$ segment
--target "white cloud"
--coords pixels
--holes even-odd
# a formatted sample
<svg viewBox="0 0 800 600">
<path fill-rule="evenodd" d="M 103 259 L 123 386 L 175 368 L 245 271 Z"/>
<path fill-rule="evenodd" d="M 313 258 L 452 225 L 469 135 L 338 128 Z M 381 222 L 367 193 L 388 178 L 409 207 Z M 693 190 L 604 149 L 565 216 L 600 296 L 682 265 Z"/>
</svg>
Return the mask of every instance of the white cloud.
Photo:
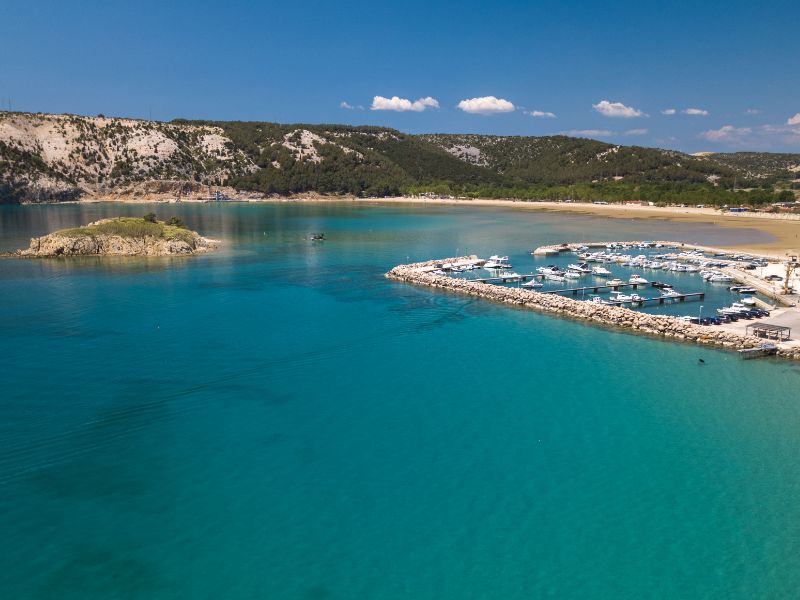
<svg viewBox="0 0 800 600">
<path fill-rule="evenodd" d="M 711 142 L 728 143 L 736 143 L 741 142 L 744 137 L 752 133 L 752 129 L 744 127 L 742 128 L 737 128 L 731 125 L 726 125 L 716 130 L 710 130 L 703 132 L 698 136 Z"/>
<path fill-rule="evenodd" d="M 789 119 L 786 126 L 763 125 L 758 132 L 764 139 L 764 143 L 769 147 L 773 147 L 775 142 L 785 145 L 800 145 L 800 119 L 798 119 L 800 113 L 793 118 Z"/>
<path fill-rule="evenodd" d="M 408 99 L 396 97 L 388 98 L 381 96 L 374 96 L 370 109 L 374 111 L 383 110 L 402 112 L 412 111 L 415 112 L 422 112 L 428 108 L 439 108 L 439 104 L 437 100 L 431 97 L 421 98 L 413 102 Z"/>
<path fill-rule="evenodd" d="M 640 128 L 636 128 L 638 129 L 631 129 L 624 132 L 624 135 L 629 136 L 638 136 L 647 135 L 649 131 L 647 130 L 649 129 Z"/>
<path fill-rule="evenodd" d="M 630 118 L 647 116 L 645 113 L 637 109 L 625 105 L 619 102 L 610 102 L 606 100 L 603 100 L 592 106 L 594 110 L 608 117 Z"/>
<path fill-rule="evenodd" d="M 745 110 L 743 114 L 749 116 L 761 114 L 762 111 L 759 109 L 750 108 L 750 109 Z"/>
<path fill-rule="evenodd" d="M 609 130 L 600 130 L 592 129 L 578 130 L 575 129 L 566 131 L 560 133 L 563 135 L 578 137 L 590 137 L 609 136 L 613 134 L 613 132 Z"/>
<path fill-rule="evenodd" d="M 684 115 L 699 116 L 708 116 L 709 112 L 703 109 L 695 108 L 688 108 L 681 111 Z"/>
<path fill-rule="evenodd" d="M 665 109 L 661 111 L 661 114 L 666 115 L 675 115 L 677 112 L 677 110 L 673 108 L 668 108 L 670 109 Z"/>
<path fill-rule="evenodd" d="M 465 112 L 473 114 L 491 114 L 511 112 L 515 110 L 514 104 L 507 100 L 497 98 L 494 96 L 488 96 L 462 100 L 456 107 Z"/>
<path fill-rule="evenodd" d="M 347 102 L 346 101 L 342 101 L 339 106 L 343 109 L 352 110 L 356 108 Z"/>
<path fill-rule="evenodd" d="M 556 118 L 556 116 L 553 112 L 545 111 L 534 110 L 527 113 L 529 115 L 535 118 Z"/>
<path fill-rule="evenodd" d="M 798 112 L 792 117 L 788 119 L 786 124 L 792 126 L 796 125 L 800 125 L 800 112 Z"/>
</svg>

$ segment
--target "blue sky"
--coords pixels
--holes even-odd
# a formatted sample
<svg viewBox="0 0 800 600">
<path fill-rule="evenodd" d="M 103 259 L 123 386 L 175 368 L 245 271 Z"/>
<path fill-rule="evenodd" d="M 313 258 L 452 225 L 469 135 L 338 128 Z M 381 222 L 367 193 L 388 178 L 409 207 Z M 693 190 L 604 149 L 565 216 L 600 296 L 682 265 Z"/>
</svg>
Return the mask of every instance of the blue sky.
<svg viewBox="0 0 800 600">
<path fill-rule="evenodd" d="M 380 1 L 216 2 L 47 2 L 4 0 L 0 9 L 0 107 L 18 110 L 167 119 L 177 118 L 383 125 L 409 132 L 447 132 L 540 135 L 566 132 L 613 142 L 675 148 L 687 151 L 749 149 L 800 152 L 800 96 L 800 2 L 486 2 Z"/>
</svg>

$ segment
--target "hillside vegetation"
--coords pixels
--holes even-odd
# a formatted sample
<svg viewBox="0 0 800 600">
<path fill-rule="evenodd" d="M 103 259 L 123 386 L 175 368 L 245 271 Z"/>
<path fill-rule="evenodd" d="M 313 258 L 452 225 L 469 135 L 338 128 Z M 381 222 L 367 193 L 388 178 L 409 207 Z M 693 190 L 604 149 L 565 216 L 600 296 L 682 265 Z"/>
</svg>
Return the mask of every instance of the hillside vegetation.
<svg viewBox="0 0 800 600">
<path fill-rule="evenodd" d="M 281 124 L 258 122 L 173 121 L 169 123 L 110 118 L 0 112 L 0 202 L 67 200 L 115 193 L 124 195 L 139 185 L 166 194 L 199 193 L 203 186 L 225 186 L 241 193 L 289 195 L 308 192 L 373 196 L 425 193 L 479 197 L 508 197 L 524 199 L 639 200 L 716 204 L 757 204 L 792 199 L 800 164 L 799 154 L 742 153 L 695 156 L 662 149 L 614 145 L 594 140 L 561 136 L 533 137 L 437 134 L 411 135 L 387 128 L 365 126 Z"/>
</svg>

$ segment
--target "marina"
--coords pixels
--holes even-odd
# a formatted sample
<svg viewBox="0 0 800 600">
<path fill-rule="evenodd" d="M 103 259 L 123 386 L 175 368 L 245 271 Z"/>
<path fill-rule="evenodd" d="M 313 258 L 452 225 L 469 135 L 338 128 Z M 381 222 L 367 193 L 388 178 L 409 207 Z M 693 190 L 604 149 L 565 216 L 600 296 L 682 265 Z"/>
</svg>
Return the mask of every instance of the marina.
<svg viewBox="0 0 800 600">
<path fill-rule="evenodd" d="M 447 288 L 508 303 L 519 304 L 616 327 L 625 327 L 652 334 L 741 350 L 758 348 L 765 337 L 777 343 L 775 353 L 744 353 L 742 357 L 777 355 L 800 359 L 800 344 L 790 337 L 791 328 L 783 323 L 797 318 L 795 282 L 787 280 L 787 294 L 781 294 L 772 286 L 770 295 L 763 293 L 770 280 L 755 281 L 750 271 L 757 267 L 763 272 L 779 265 L 760 257 L 733 254 L 663 241 L 655 242 L 615 242 L 562 244 L 532 251 L 527 259 L 522 255 L 504 256 L 494 255 L 486 260 L 474 256 L 395 267 L 387 276 L 417 282 L 416 273 L 425 275 L 424 285 Z M 532 267 L 523 274 L 511 270 L 511 261 L 518 265 L 532 260 Z M 470 272 L 480 268 L 491 271 L 490 277 L 475 276 Z M 692 314 L 686 314 L 686 305 L 691 302 L 700 304 Z M 791 265 L 786 264 L 787 277 L 792 276 Z M 765 319 L 778 319 L 779 323 L 765 323 Z M 657 280 L 647 273 L 659 271 Z M 584 285 L 567 285 L 588 279 Z M 540 266 L 541 257 L 551 262 Z M 559 298 L 553 304 L 544 298 Z"/>
</svg>

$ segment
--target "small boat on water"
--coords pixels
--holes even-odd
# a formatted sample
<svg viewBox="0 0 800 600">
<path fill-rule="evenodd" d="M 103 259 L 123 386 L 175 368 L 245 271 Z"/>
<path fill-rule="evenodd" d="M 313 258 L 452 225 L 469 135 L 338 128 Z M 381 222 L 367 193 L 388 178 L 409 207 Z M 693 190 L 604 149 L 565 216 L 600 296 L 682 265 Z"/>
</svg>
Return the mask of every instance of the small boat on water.
<svg viewBox="0 0 800 600">
<path fill-rule="evenodd" d="M 602 266 L 594 266 L 591 271 L 592 275 L 600 277 L 606 277 L 611 275 L 611 271 Z"/>
<path fill-rule="evenodd" d="M 756 300 L 752 297 L 749 296 L 741 298 L 741 303 L 745 305 L 746 306 L 751 307 L 756 305 Z"/>
<path fill-rule="evenodd" d="M 545 273 L 544 276 L 545 279 L 552 281 L 564 282 L 566 280 L 564 276 L 560 274 L 554 273 Z"/>
<path fill-rule="evenodd" d="M 750 294 L 757 293 L 756 289 L 752 287 L 741 285 L 736 285 L 729 287 L 730 291 L 742 294 Z"/>
<path fill-rule="evenodd" d="M 729 276 L 722 273 L 714 273 L 708 280 L 709 282 L 716 283 L 728 283 L 734 280 Z"/>
<path fill-rule="evenodd" d="M 622 285 L 625 283 L 623 280 L 617 278 L 613 278 L 615 279 L 608 280 L 607 285 L 611 286 L 615 286 Z"/>
<path fill-rule="evenodd" d="M 671 284 L 655 281 L 651 283 L 652 287 L 660 289 L 670 289 L 673 287 Z"/>
<path fill-rule="evenodd" d="M 310 239 L 313 241 L 325 241 L 325 234 L 323 233 L 315 233 L 311 234 Z"/>
<path fill-rule="evenodd" d="M 633 274 L 629 279 L 629 283 L 634 284 L 647 284 L 648 280 L 644 278 L 637 274 Z"/>
<path fill-rule="evenodd" d="M 589 301 L 595 304 L 596 304 L 606 305 L 610 303 L 598 295 L 592 295 Z"/>
<path fill-rule="evenodd" d="M 632 293 L 630 296 L 631 298 L 631 302 L 634 303 L 639 303 L 644 302 L 647 298 L 643 297 L 636 293 Z"/>
<path fill-rule="evenodd" d="M 661 289 L 661 296 L 665 298 L 678 297 L 682 295 L 678 292 L 670 287 L 671 288 L 665 288 Z"/>
<path fill-rule="evenodd" d="M 548 274 L 561 274 L 562 272 L 560 268 L 554 265 L 550 265 L 543 267 L 538 267 L 537 270 L 538 273 L 547 275 Z"/>
<path fill-rule="evenodd" d="M 584 262 L 577 265 L 573 264 L 568 264 L 568 271 L 571 271 L 583 274 L 589 273 L 593 270 L 588 266 L 588 264 Z"/>
<path fill-rule="evenodd" d="M 580 273 L 575 271 L 569 270 L 562 275 L 566 278 L 573 279 L 579 279 L 583 275 Z"/>
<path fill-rule="evenodd" d="M 530 289 L 543 287 L 544 284 L 538 281 L 534 280 L 529 280 L 531 281 L 523 282 L 521 285 L 522 287 Z"/>
<path fill-rule="evenodd" d="M 483 267 L 484 269 L 488 270 L 505 269 L 509 269 L 513 267 L 509 262 L 508 256 L 504 256 L 492 255 L 486 262 Z"/>
<path fill-rule="evenodd" d="M 613 302 L 626 303 L 631 302 L 633 298 L 632 295 L 628 295 L 621 292 L 613 292 L 611 297 L 611 301 Z"/>
</svg>

